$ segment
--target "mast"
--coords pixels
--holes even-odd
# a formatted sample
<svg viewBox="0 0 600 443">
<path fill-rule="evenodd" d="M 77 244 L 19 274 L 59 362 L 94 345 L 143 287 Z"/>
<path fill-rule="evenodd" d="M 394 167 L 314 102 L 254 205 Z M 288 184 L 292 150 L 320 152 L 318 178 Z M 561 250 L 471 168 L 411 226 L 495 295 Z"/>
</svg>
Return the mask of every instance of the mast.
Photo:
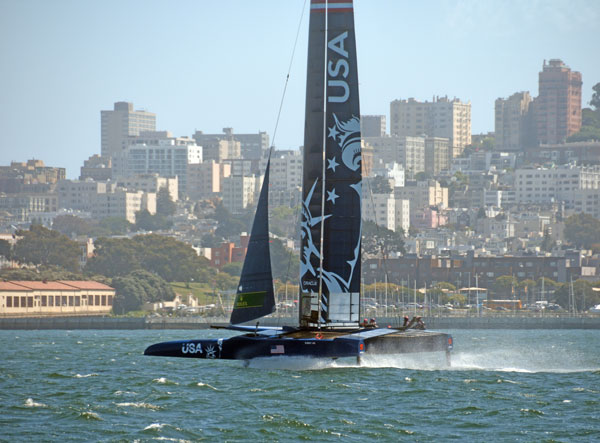
<svg viewBox="0 0 600 443">
<path fill-rule="evenodd" d="M 358 325 L 359 318 L 361 217 L 361 152 L 360 117 L 353 9 L 352 0 L 311 0 L 307 73 L 305 132 L 303 152 L 304 167 L 301 232 L 302 236 L 300 282 L 300 307 L 299 318 L 301 327 L 329 327 Z"/>
</svg>

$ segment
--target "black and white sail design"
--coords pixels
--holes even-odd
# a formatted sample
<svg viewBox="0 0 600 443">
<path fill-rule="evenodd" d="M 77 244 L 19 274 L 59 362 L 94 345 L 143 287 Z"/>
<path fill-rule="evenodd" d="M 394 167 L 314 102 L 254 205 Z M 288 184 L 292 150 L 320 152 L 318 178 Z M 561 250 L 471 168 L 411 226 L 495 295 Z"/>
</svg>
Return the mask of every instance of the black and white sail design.
<svg viewBox="0 0 600 443">
<path fill-rule="evenodd" d="M 247 322 L 256 319 L 274 312 L 275 306 L 269 244 L 268 213 L 268 195 L 270 163 L 269 158 L 266 168 L 247 251 L 241 274 L 233 309 L 230 320 L 231 325 Z"/>
<path fill-rule="evenodd" d="M 361 234 L 361 142 L 357 63 L 352 0 L 311 0 L 308 57 L 304 150 L 303 198 L 301 228 L 302 241 L 300 283 L 301 300 L 300 323 L 304 326 L 331 326 L 358 322 L 359 307 Z"/>
</svg>

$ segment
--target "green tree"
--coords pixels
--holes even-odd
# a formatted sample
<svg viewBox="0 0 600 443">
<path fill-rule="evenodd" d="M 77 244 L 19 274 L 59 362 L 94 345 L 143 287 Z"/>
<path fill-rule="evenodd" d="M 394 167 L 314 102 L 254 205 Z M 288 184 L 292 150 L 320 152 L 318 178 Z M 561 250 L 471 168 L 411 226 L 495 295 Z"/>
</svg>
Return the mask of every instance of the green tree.
<svg viewBox="0 0 600 443">
<path fill-rule="evenodd" d="M 600 82 L 595 84 L 591 89 L 595 92 L 592 94 L 592 98 L 590 101 L 590 105 L 596 109 L 596 111 L 600 110 Z"/>
<path fill-rule="evenodd" d="M 152 231 L 156 231 L 170 228 L 173 224 L 172 220 L 167 216 L 159 214 L 152 215 L 146 209 L 136 212 L 136 222 L 135 226 L 137 230 Z"/>
<path fill-rule="evenodd" d="M 405 254 L 404 240 L 404 236 L 402 233 L 392 231 L 384 227 L 377 225 L 371 221 L 363 220 L 362 243 L 362 247 L 364 252 L 371 254 L 383 254 L 386 258 L 391 253 L 400 252 L 398 253 Z"/>
<path fill-rule="evenodd" d="M 565 238 L 568 242 L 577 247 L 586 247 L 592 244 L 600 242 L 600 220 L 599 220 L 588 214 L 581 213 L 570 216 L 565 222 L 565 228 L 564 232 Z"/>
<path fill-rule="evenodd" d="M 600 304 L 600 294 L 593 290 L 593 284 L 585 280 L 579 279 L 573 282 L 572 291 L 575 301 L 575 309 L 579 312 L 588 310 L 591 307 Z M 570 297 L 571 286 L 570 283 L 565 283 L 558 288 L 554 294 L 553 301 L 557 303 L 563 308 L 568 310 L 571 308 Z"/>
<path fill-rule="evenodd" d="M 176 210 L 176 203 L 172 200 L 168 190 L 166 187 L 162 187 L 157 194 L 157 199 L 156 203 L 157 207 L 157 215 L 161 215 L 167 217 L 174 215 Z"/>
<path fill-rule="evenodd" d="M 495 297 L 502 298 L 512 298 L 514 289 L 518 286 L 518 281 L 515 277 L 506 275 L 508 276 L 501 276 L 496 279 L 493 286 Z"/>
<path fill-rule="evenodd" d="M 285 246 L 283 242 L 277 239 L 272 239 L 270 246 L 270 252 L 273 278 L 283 282 L 287 281 L 297 283 L 298 281 L 298 270 L 300 266 L 299 255 L 295 253 Z"/>
<path fill-rule="evenodd" d="M 139 258 L 142 254 L 137 243 L 130 239 L 112 238 L 101 238 L 96 240 L 95 247 L 94 256 L 88 260 L 85 268 L 86 272 L 104 275 L 110 277 L 124 276 L 141 267 L 141 263 Z"/>
<path fill-rule="evenodd" d="M 370 181 L 369 185 L 372 193 L 375 194 L 389 194 L 393 191 L 390 185 L 389 179 L 379 176 L 374 176 Z"/>
<path fill-rule="evenodd" d="M 61 216 L 57 216 L 53 221 L 52 228 L 57 231 L 68 236 L 77 235 L 88 235 L 93 229 L 92 225 L 89 221 L 82 218 L 71 215 L 63 215 Z"/>
<path fill-rule="evenodd" d="M 32 225 L 29 231 L 17 231 L 16 235 L 22 237 L 17 242 L 13 250 L 13 258 L 22 263 L 31 263 L 37 265 L 56 265 L 71 271 L 75 271 L 79 270 L 79 260 L 82 253 L 80 245 L 57 231 L 51 230 L 39 225 Z"/>
<path fill-rule="evenodd" d="M 0 255 L 8 260 L 10 260 L 12 256 L 12 246 L 10 242 L 8 240 L 0 239 Z"/>
<path fill-rule="evenodd" d="M 116 291 L 115 299 L 113 305 L 113 311 L 118 314 L 122 314 L 140 309 L 144 303 L 150 302 L 167 301 L 173 300 L 175 295 L 170 285 L 157 275 L 144 270 L 137 270 L 125 276 L 115 277 L 112 281 L 112 286 Z"/>
<path fill-rule="evenodd" d="M 133 226 L 129 221 L 124 218 L 116 217 L 109 217 L 99 220 L 98 225 L 99 233 L 104 233 L 101 235 L 113 235 L 126 234 L 132 230 Z"/>
<path fill-rule="evenodd" d="M 239 262 L 233 262 L 227 264 L 223 266 L 221 270 L 226 273 L 234 277 L 239 277 L 241 274 L 243 263 Z"/>
</svg>

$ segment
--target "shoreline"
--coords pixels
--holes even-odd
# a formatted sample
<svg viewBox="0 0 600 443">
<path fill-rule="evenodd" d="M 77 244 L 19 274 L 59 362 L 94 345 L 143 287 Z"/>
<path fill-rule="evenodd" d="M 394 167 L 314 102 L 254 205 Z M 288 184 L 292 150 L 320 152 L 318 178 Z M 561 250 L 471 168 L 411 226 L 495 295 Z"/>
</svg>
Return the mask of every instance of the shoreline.
<svg viewBox="0 0 600 443">
<path fill-rule="evenodd" d="M 196 330 L 209 329 L 211 325 L 224 326 L 228 324 L 227 318 L 184 317 L 161 317 L 157 318 L 143 317 L 132 318 L 122 317 L 36 317 L 0 318 L 0 330 L 154 330 L 167 329 Z M 424 320 L 428 330 L 445 329 L 593 329 L 600 329 L 600 317 L 516 317 L 430 317 L 424 316 Z M 262 326 L 296 325 L 296 318 L 264 318 L 261 322 Z M 378 322 L 381 327 L 398 325 L 402 318 L 394 317 L 379 317 Z"/>
</svg>

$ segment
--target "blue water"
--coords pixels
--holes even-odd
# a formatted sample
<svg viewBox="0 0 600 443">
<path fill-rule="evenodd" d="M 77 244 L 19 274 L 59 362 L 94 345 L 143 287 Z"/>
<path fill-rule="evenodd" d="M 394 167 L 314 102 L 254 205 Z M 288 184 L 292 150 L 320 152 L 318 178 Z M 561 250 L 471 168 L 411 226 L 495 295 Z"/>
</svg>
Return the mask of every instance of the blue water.
<svg viewBox="0 0 600 443">
<path fill-rule="evenodd" d="M 451 332 L 455 339 L 452 369 L 445 368 L 443 356 L 378 358 L 364 360 L 360 368 L 353 363 L 279 359 L 254 362 L 247 369 L 239 362 L 143 357 L 146 345 L 165 340 L 228 335 L 222 331 L 0 331 L 3 354 L 0 364 L 0 440 L 5 441 L 258 441 L 365 441 L 369 440 L 434 442 L 447 440 L 486 441 L 600 441 L 600 331 L 533 331 L 464 330 Z"/>
</svg>

